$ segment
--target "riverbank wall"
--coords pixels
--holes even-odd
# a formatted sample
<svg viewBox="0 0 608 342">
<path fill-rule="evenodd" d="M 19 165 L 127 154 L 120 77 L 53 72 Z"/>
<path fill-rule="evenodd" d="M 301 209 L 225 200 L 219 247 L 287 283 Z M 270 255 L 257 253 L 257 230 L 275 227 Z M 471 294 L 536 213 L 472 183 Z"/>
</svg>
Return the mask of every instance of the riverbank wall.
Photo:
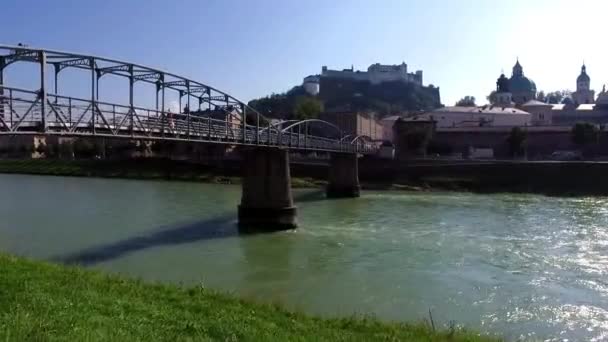
<svg viewBox="0 0 608 342">
<path fill-rule="evenodd" d="M 361 158 L 359 165 L 359 175 L 363 189 L 387 190 L 392 189 L 404 189 L 425 191 L 432 190 L 448 190 L 482 192 L 518 192 L 539 193 L 553 195 L 608 195 L 608 182 L 603 180 L 608 171 L 608 162 L 548 162 L 504 161 L 413 161 L 405 164 L 395 161 L 383 161 L 372 158 Z M 239 160 L 225 160 L 220 162 L 209 164 L 180 160 L 143 158 L 122 160 L 56 160 L 50 159 L 0 160 L 0 173 L 14 173 L 67 176 L 171 180 L 234 184 L 240 184 L 241 164 Z M 327 162 L 323 160 L 290 163 L 293 187 L 324 187 L 327 183 L 329 168 Z"/>
<path fill-rule="evenodd" d="M 361 179 L 366 181 L 383 179 L 387 182 L 398 184 L 406 184 L 450 190 L 462 190 L 478 192 L 516 192 L 539 193 L 551 195 L 608 195 L 608 183 L 604 180 L 608 170 L 608 162 L 561 162 L 545 161 L 539 162 L 517 161 L 482 161 L 480 162 L 439 162 L 417 163 L 392 163 L 386 164 L 370 163 L 360 163 Z"/>
</svg>

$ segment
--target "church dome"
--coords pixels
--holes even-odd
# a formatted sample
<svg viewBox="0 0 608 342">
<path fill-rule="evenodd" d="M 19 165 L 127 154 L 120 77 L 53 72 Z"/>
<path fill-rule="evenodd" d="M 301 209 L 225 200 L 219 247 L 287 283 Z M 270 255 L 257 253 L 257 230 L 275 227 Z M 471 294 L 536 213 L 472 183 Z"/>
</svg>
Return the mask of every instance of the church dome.
<svg viewBox="0 0 608 342">
<path fill-rule="evenodd" d="M 513 69 L 512 77 L 510 79 L 510 89 L 512 93 L 532 92 L 536 93 L 536 87 L 535 83 L 531 80 L 524 76 L 523 69 L 518 59 Z"/>
<path fill-rule="evenodd" d="M 511 92 L 515 93 L 522 92 L 536 92 L 536 86 L 534 82 L 526 77 L 522 75 L 520 76 L 515 76 L 511 77 L 510 82 L 510 86 Z"/>
</svg>

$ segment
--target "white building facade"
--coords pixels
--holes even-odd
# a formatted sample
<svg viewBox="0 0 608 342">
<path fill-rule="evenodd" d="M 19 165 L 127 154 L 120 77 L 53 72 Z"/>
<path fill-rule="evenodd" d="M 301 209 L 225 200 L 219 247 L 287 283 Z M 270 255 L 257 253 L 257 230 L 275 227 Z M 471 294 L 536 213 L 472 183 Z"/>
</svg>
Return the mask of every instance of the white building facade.
<svg viewBox="0 0 608 342">
<path fill-rule="evenodd" d="M 448 128 L 477 127 L 516 127 L 531 126 L 532 115 L 525 111 L 510 107 L 492 106 L 488 106 L 478 107 L 463 107 L 457 106 L 440 108 L 436 110 L 423 114 L 422 118 L 435 121 L 437 129 Z"/>
<path fill-rule="evenodd" d="M 306 92 L 311 95 L 314 96 L 318 95 L 320 91 L 320 81 L 319 76 L 315 75 L 310 75 L 312 76 L 305 77 L 303 82 L 303 86 Z"/>
</svg>

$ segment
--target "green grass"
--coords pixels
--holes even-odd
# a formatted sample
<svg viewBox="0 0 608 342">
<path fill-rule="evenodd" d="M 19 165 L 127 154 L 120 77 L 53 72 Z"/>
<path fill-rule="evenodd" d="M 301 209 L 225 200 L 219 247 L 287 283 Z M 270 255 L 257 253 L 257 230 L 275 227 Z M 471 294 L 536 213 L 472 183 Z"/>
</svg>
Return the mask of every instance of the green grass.
<svg viewBox="0 0 608 342">
<path fill-rule="evenodd" d="M 251 303 L 199 287 L 187 288 L 156 284 L 147 284 L 137 280 L 130 280 L 78 268 L 44 263 L 0 254 L 0 341 L 225 341 L 496 341 L 491 338 L 460 330 L 435 332 L 424 322 L 413 324 L 383 323 L 372 318 L 354 317 L 339 319 L 323 319 L 286 311 L 278 307 Z"/>
</svg>

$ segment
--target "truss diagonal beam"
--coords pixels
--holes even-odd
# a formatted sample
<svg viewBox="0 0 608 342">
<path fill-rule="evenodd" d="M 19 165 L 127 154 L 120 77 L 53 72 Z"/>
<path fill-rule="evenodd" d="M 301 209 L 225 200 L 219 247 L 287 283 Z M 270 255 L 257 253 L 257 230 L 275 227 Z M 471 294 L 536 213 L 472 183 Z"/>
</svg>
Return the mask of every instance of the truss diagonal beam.
<svg viewBox="0 0 608 342">
<path fill-rule="evenodd" d="M 78 126 L 82 121 L 82 120 L 91 107 L 91 106 L 90 102 L 89 104 L 80 116 L 76 122 L 71 129 L 71 132 L 75 132 L 75 131 L 78 127 Z"/>
<path fill-rule="evenodd" d="M 69 128 L 64 117 L 58 112 L 53 103 L 47 99 L 47 103 L 51 109 L 51 111 L 55 113 L 55 116 L 58 121 L 64 126 L 66 130 L 69 130 Z"/>
<path fill-rule="evenodd" d="M 4 118 L 0 116 L 0 122 L 4 128 L 6 128 L 7 131 L 10 131 L 11 129 L 6 123 L 4 119 L 2 119 Z"/>
<path fill-rule="evenodd" d="M 114 135 L 116 135 L 113 131 L 107 119 L 103 113 L 99 108 L 99 107 L 96 102 L 95 104 L 95 108 L 94 112 L 97 113 L 94 115 L 98 115 L 101 118 L 103 122 L 106 126 L 109 131 Z"/>
<path fill-rule="evenodd" d="M 25 113 L 19 120 L 14 127 L 10 127 L 12 131 L 16 131 L 19 127 L 21 124 L 29 114 L 36 104 L 39 103 L 40 99 L 40 97 L 37 97 L 35 101 L 33 102 Z"/>
</svg>

